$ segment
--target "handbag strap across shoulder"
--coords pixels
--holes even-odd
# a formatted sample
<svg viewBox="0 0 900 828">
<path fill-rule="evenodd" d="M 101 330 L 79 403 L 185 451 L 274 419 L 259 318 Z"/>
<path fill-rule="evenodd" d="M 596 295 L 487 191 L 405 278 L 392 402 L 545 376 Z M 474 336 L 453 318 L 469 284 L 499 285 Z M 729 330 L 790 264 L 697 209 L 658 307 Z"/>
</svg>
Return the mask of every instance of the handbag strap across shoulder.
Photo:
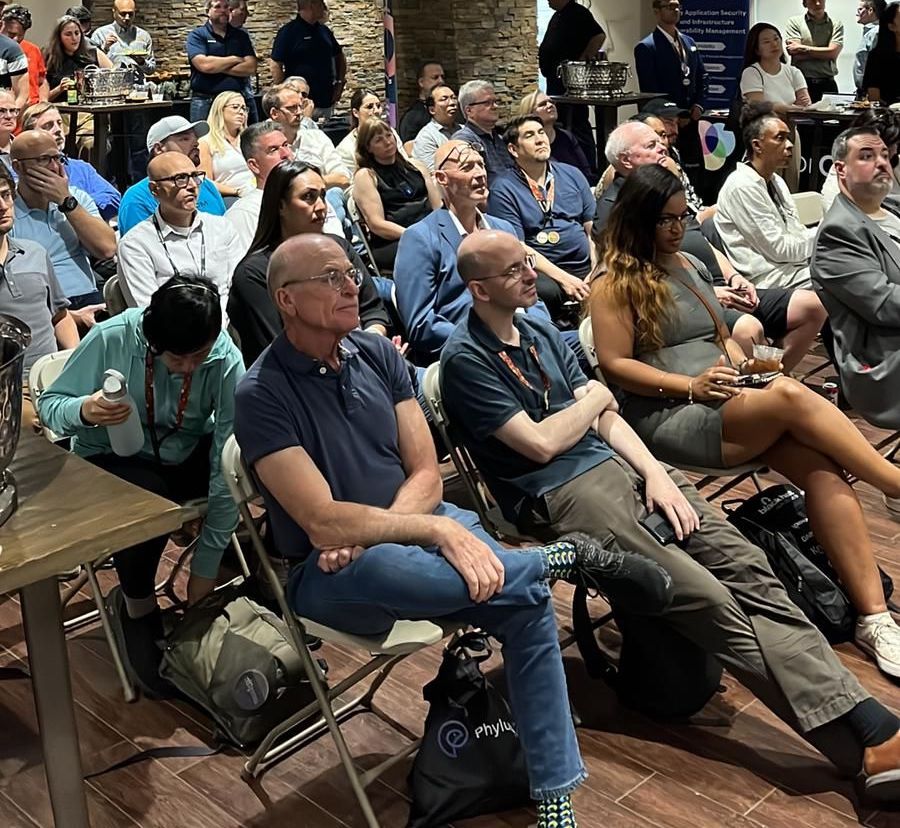
<svg viewBox="0 0 900 828">
<path fill-rule="evenodd" d="M 674 274 L 669 274 L 672 278 L 693 293 L 696 298 L 700 301 L 710 316 L 713 322 L 716 335 L 715 341 L 722 351 L 728 361 L 729 365 L 733 367 L 733 363 L 727 351 L 726 343 L 730 335 L 729 331 L 706 297 L 695 286 L 691 284 L 689 280 L 685 280 Z"/>
</svg>

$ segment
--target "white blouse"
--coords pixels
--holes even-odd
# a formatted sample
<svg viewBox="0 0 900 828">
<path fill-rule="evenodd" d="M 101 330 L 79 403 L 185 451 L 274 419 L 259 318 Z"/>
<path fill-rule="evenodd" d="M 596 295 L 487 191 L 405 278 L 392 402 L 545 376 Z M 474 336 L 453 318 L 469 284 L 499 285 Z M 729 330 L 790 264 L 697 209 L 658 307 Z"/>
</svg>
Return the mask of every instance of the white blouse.
<svg viewBox="0 0 900 828">
<path fill-rule="evenodd" d="M 218 153 L 211 152 L 213 171 L 213 180 L 221 185 L 235 188 L 242 197 L 256 188 L 256 181 L 255 177 L 248 167 L 245 159 L 240 151 L 231 145 L 226 143 L 226 148 L 224 152 Z M 200 141 L 206 141 L 205 135 Z"/>
<path fill-rule="evenodd" d="M 797 93 L 801 90 L 807 88 L 808 82 L 797 67 L 786 64 L 780 64 L 779 72 L 773 75 L 765 71 L 757 62 L 743 70 L 740 81 L 740 89 L 743 96 L 753 92 L 762 92 L 765 101 L 789 106 L 795 104 Z"/>
</svg>

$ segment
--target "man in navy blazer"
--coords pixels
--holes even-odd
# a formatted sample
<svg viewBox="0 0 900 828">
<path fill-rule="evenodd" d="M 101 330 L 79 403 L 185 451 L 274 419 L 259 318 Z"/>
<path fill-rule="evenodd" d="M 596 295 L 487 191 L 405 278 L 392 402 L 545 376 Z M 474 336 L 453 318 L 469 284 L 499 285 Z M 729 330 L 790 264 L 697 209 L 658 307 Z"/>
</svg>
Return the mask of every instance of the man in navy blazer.
<svg viewBox="0 0 900 828">
<path fill-rule="evenodd" d="M 457 250 L 464 236 L 485 228 L 500 230 L 516 235 L 515 229 L 507 221 L 482 213 L 479 208 L 485 206 L 489 194 L 484 160 L 472 144 L 453 139 L 439 147 L 435 154 L 435 179 L 443 190 L 448 207 L 437 210 L 407 229 L 401 237 L 394 269 L 397 308 L 406 331 L 414 360 L 423 366 L 436 361 L 449 335 L 466 314 L 472 303 L 471 296 L 457 270 Z M 538 312 L 547 317 L 546 310 L 540 303 Z"/>
<path fill-rule="evenodd" d="M 681 16 L 681 5 L 679 0 L 653 0 L 653 8 L 658 26 L 635 46 L 634 54 L 639 86 L 642 92 L 659 93 L 689 112 L 692 120 L 696 121 L 702 113 L 706 93 L 707 81 L 703 60 L 694 40 L 678 30 L 677 25 Z"/>
</svg>

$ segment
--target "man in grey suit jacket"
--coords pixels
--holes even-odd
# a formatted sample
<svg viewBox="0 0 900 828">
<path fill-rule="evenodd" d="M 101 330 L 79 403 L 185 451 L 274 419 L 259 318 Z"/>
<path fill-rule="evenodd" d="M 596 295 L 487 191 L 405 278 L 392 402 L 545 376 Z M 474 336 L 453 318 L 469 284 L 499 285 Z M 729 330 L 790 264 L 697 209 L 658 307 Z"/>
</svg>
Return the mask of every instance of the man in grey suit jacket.
<svg viewBox="0 0 900 828">
<path fill-rule="evenodd" d="M 820 225 L 811 262 L 811 279 L 829 314 L 835 340 L 835 356 L 844 393 L 853 408 L 870 422 L 881 427 L 900 429 L 900 214 L 892 203 L 885 209 L 885 201 L 893 182 L 889 151 L 874 128 L 856 127 L 843 131 L 836 139 L 832 153 L 841 192 Z"/>
</svg>

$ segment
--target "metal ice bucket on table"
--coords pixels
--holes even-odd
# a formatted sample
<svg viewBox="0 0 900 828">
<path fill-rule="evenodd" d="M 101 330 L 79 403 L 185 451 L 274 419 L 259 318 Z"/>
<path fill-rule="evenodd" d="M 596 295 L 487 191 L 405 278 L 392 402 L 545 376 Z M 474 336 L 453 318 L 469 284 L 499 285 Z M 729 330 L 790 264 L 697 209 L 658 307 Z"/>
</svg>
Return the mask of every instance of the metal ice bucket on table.
<svg viewBox="0 0 900 828">
<path fill-rule="evenodd" d="M 625 62 L 592 61 L 563 61 L 558 69 L 558 75 L 566 88 L 566 95 L 570 97 L 600 97 L 611 98 L 620 97 L 625 94 L 624 88 L 630 75 L 630 66 Z"/>
<path fill-rule="evenodd" d="M 89 66 L 82 70 L 77 70 L 75 74 L 76 84 L 79 94 L 79 102 L 88 103 L 112 103 L 125 100 L 127 96 L 131 91 L 134 83 L 134 68 L 102 68 L 95 66 Z"/>
<path fill-rule="evenodd" d="M 17 494 L 15 481 L 8 467 L 14 457 L 19 439 L 22 415 L 23 383 L 23 364 L 25 351 L 31 340 L 30 328 L 19 320 L 11 316 L 0 314 L 0 526 L 15 512 L 17 505 Z"/>
</svg>

